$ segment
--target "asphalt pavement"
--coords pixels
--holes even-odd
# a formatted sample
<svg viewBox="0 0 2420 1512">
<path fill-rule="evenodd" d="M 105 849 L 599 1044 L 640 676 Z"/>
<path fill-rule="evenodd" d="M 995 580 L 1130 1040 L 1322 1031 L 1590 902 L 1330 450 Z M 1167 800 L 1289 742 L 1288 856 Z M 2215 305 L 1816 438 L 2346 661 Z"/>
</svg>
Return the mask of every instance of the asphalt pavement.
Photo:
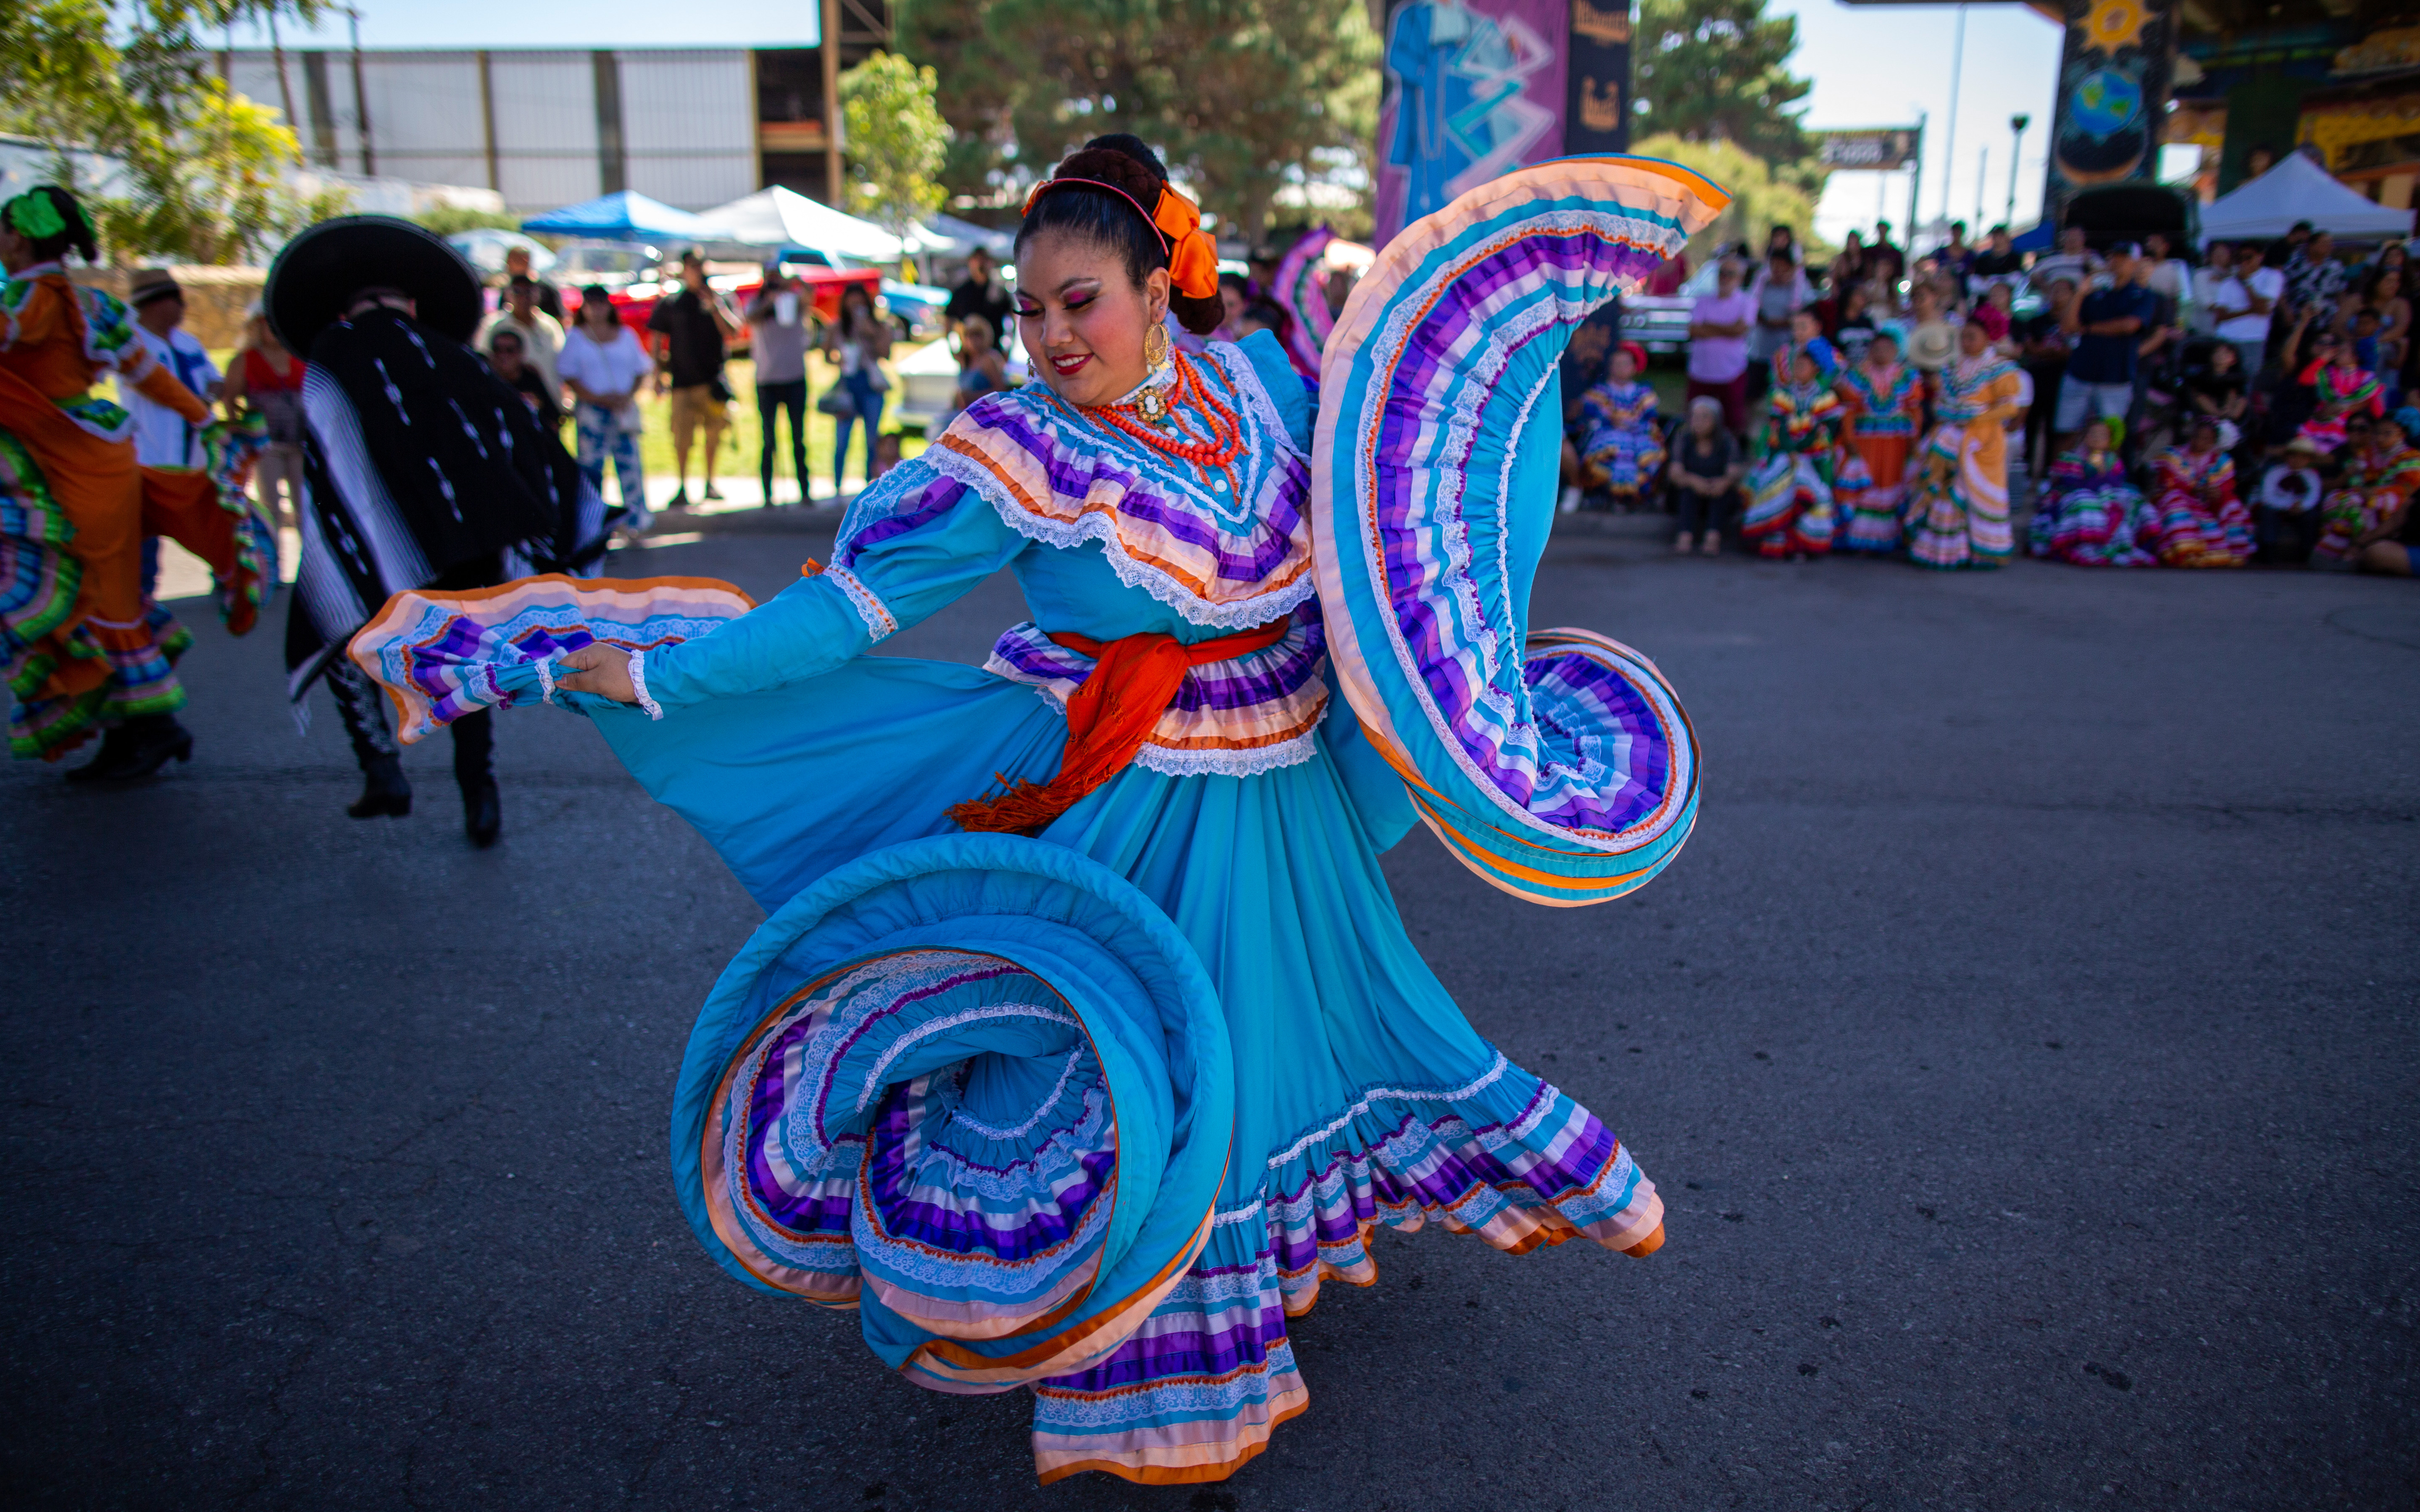
<svg viewBox="0 0 2420 1512">
<path fill-rule="evenodd" d="M 2304 573 L 2097 572 L 2037 564 L 1955 578 L 1884 563 L 1672 560 L 1642 521 L 1577 521 L 1538 576 L 1536 622 L 1598 627 L 1659 660 L 1703 739 L 1703 818 L 1670 871 L 1630 901 L 1549 911 L 1493 892 L 1417 833 L 1386 864 L 1413 934 L 1483 1034 L 1603 1115 L 1667 1195 L 1669 1243 L 1645 1262 L 1575 1243 L 1516 1259 L 1440 1229 L 1376 1240 L 1376 1287 L 1330 1286 L 1294 1333 L 1311 1404 L 1224 1486 L 1138 1489 L 1096 1474 L 1034 1487 L 1024 1396 L 938 1396 L 883 1371 L 844 1317 L 746 1291 L 706 1260 L 676 1212 L 664 1151 L 672 1077 L 702 995 L 761 917 L 699 839 L 640 794 L 580 718 L 546 709 L 499 718 L 505 841 L 486 854 L 464 842 L 442 738 L 408 752 L 420 807 L 408 821 L 348 821 L 358 780 L 325 694 L 302 735 L 282 702 L 277 627 L 234 642 L 191 602 L 194 763 L 135 791 L 85 793 L 36 763 L 0 771 L 9 991 L 0 1008 L 7 1238 L 0 1244 L 0 1485 L 20 1507 L 1220 1509 L 2411 1507 L 2420 1503 L 2420 585 Z M 795 516 L 722 517 L 614 571 L 718 576 L 769 594 L 829 540 Z M 998 579 L 886 650 L 977 659 L 1021 606 Z"/>
</svg>

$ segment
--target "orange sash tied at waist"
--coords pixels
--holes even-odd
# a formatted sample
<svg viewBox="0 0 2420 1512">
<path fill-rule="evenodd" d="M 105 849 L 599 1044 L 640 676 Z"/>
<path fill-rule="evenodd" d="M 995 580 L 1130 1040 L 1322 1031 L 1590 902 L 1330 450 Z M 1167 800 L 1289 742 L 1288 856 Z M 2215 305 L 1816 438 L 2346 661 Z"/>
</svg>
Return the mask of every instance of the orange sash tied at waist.
<svg viewBox="0 0 2420 1512">
<path fill-rule="evenodd" d="M 1072 633 L 1048 633 L 1051 641 L 1095 659 L 1094 669 L 1065 702 L 1069 735 L 1058 774 L 1044 784 L 999 776 L 1003 791 L 994 796 L 959 803 L 946 810 L 949 817 L 969 832 L 1038 833 L 1078 801 L 1130 764 L 1179 691 L 1188 670 L 1265 649 L 1283 638 L 1291 622 L 1282 618 L 1256 628 L 1187 645 L 1165 634 L 1140 633 L 1105 642 Z"/>
</svg>

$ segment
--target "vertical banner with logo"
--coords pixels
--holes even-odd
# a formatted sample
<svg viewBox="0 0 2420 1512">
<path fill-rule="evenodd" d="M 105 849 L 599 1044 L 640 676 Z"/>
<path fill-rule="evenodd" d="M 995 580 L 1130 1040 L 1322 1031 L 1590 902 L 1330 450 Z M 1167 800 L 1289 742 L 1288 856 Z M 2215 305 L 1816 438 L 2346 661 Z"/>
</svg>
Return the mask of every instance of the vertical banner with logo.
<svg viewBox="0 0 2420 1512">
<path fill-rule="evenodd" d="M 2055 99 L 2042 213 L 2044 224 L 2057 226 L 2067 202 L 2078 190 L 2123 182 L 2155 183 L 2174 51 L 2173 0 L 2066 0 L 2068 24 Z"/>
<path fill-rule="evenodd" d="M 1571 0 L 1568 46 L 1568 94 L 1563 147 L 1564 155 L 1624 153 L 1629 146 L 1632 27 L 1631 0 Z"/>
<path fill-rule="evenodd" d="M 1565 154 L 1566 47 L 1574 0 L 1397 0 L 1389 8 L 1383 62 L 1386 87 L 1378 129 L 1379 163 L 1375 200 L 1375 240 L 1381 246 L 1404 225 L 1443 208 L 1463 193 L 1512 169 Z"/>
</svg>

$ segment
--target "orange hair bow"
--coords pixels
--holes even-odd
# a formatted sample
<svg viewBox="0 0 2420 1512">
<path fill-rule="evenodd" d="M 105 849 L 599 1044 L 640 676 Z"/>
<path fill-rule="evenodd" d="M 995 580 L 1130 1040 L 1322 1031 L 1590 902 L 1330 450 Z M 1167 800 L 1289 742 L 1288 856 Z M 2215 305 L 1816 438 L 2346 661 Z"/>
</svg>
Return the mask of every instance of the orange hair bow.
<svg viewBox="0 0 2420 1512">
<path fill-rule="evenodd" d="M 1214 242 L 1201 228 L 1201 212 L 1198 205 L 1163 184 L 1155 208 L 1148 212 L 1126 190 L 1105 180 L 1078 177 L 1063 177 L 1037 182 L 1030 192 L 1025 208 L 1027 214 L 1046 192 L 1063 185 L 1082 184 L 1109 191 L 1129 202 L 1159 234 L 1169 256 L 1171 281 L 1176 291 L 1195 300 L 1216 297 L 1218 286 L 1218 257 Z"/>
</svg>

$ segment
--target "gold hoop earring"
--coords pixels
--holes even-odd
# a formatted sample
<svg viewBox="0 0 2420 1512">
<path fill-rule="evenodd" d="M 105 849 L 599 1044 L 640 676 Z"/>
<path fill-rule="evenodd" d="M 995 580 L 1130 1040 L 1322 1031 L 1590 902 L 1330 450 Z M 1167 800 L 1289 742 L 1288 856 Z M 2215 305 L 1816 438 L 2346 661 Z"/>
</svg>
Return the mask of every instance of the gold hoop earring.
<svg viewBox="0 0 2420 1512">
<path fill-rule="evenodd" d="M 1149 368 L 1156 370 L 1170 363 L 1171 344 L 1164 324 L 1156 321 L 1147 330 L 1144 344 L 1146 363 Z"/>
</svg>

